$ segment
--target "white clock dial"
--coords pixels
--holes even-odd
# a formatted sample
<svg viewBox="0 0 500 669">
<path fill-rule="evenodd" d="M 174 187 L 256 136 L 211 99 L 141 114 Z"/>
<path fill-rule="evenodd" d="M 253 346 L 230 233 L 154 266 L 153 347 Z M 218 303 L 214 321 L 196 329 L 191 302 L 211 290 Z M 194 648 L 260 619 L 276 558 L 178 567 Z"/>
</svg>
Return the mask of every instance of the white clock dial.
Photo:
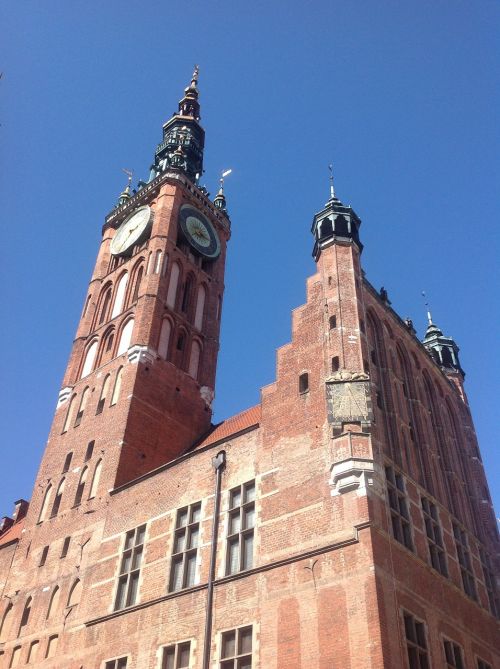
<svg viewBox="0 0 500 669">
<path fill-rule="evenodd" d="M 131 213 L 129 217 L 121 224 L 111 242 L 110 250 L 113 255 L 123 255 L 132 247 L 137 243 L 150 227 L 152 217 L 152 213 L 149 206 L 143 206 Z"/>
</svg>

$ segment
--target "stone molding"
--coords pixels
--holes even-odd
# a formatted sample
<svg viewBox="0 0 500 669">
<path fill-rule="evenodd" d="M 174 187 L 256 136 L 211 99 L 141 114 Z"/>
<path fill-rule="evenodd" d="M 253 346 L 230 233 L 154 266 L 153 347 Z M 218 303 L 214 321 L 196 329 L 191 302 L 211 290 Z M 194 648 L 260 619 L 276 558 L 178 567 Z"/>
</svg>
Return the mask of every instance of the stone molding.
<svg viewBox="0 0 500 669">
<path fill-rule="evenodd" d="M 68 386 L 63 388 L 59 391 L 57 404 L 56 409 L 56 410 L 60 408 L 60 406 L 61 406 L 67 402 L 71 396 L 73 390 L 73 386 Z"/>
<path fill-rule="evenodd" d="M 138 364 L 139 362 L 145 364 L 152 364 L 156 361 L 157 353 L 145 345 L 134 345 L 128 349 L 127 355 L 128 357 L 128 361 L 133 364 Z"/>
<path fill-rule="evenodd" d="M 350 458 L 333 464 L 331 470 L 331 474 L 329 483 L 332 487 L 331 495 L 335 496 L 350 492 L 355 490 L 358 496 L 363 496 L 367 495 L 369 489 L 378 494 L 383 494 L 382 481 L 381 473 L 378 466 L 372 460 L 356 458 Z"/>
</svg>

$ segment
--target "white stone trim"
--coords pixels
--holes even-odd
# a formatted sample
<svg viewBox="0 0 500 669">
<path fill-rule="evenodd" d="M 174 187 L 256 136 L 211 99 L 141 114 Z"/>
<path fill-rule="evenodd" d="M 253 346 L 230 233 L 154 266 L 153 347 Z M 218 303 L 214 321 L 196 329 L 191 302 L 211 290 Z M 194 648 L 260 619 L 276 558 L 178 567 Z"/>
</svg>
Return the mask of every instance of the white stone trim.
<svg viewBox="0 0 500 669">
<path fill-rule="evenodd" d="M 382 494 L 381 484 L 381 480 L 378 469 L 373 460 L 368 460 L 352 458 L 332 465 L 330 481 L 329 482 L 332 487 L 331 495 L 335 496 L 349 492 L 356 491 L 357 496 L 365 496 L 370 487 L 377 494 Z"/>
<path fill-rule="evenodd" d="M 68 386 L 63 388 L 59 391 L 57 404 L 56 409 L 56 410 L 70 399 L 73 390 L 73 386 Z"/>
<path fill-rule="evenodd" d="M 134 345 L 128 349 L 127 355 L 128 357 L 128 361 L 133 364 L 140 363 L 153 364 L 156 359 L 157 355 L 155 351 L 144 345 Z"/>
</svg>

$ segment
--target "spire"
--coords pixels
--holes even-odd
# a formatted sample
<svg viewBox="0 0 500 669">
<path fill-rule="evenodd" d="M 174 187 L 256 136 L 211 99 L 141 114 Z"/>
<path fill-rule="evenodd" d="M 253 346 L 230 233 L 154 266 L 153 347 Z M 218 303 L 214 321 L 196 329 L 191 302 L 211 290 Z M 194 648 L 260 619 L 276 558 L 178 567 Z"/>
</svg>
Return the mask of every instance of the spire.
<svg viewBox="0 0 500 669">
<path fill-rule="evenodd" d="M 168 169 L 181 170 L 195 185 L 203 172 L 203 154 L 205 133 L 199 123 L 200 116 L 199 92 L 198 87 L 199 67 L 195 66 L 190 83 L 185 89 L 183 98 L 179 101 L 178 110 L 163 126 L 163 139 L 156 149 L 154 163 L 151 168 L 150 180 L 154 179 L 160 173 Z"/>
<path fill-rule="evenodd" d="M 127 175 L 128 180 L 126 186 L 122 192 L 119 197 L 117 206 L 121 206 L 125 204 L 132 196 L 130 190 L 133 175 L 133 171 L 123 168 L 122 167 L 122 171 Z"/>
<path fill-rule="evenodd" d="M 459 348 L 453 338 L 445 336 L 442 331 L 433 321 L 428 301 L 426 302 L 428 326 L 424 338 L 422 342 L 435 362 L 445 371 L 452 371 L 459 372 L 464 378 L 465 374 L 461 367 L 458 355 Z M 426 293 L 422 291 L 423 298 L 427 298 Z"/>
<path fill-rule="evenodd" d="M 224 179 L 232 172 L 232 168 L 227 170 L 223 171 L 219 180 L 220 186 L 219 190 L 214 200 L 214 205 L 219 209 L 227 213 L 226 206 L 226 199 L 224 193 Z"/>
<path fill-rule="evenodd" d="M 329 202 L 334 201 L 340 202 L 339 201 L 337 197 L 336 197 L 334 185 L 333 166 L 334 165 L 329 163 L 328 168 L 330 172 L 329 180 L 330 184 L 330 197 Z"/>
</svg>

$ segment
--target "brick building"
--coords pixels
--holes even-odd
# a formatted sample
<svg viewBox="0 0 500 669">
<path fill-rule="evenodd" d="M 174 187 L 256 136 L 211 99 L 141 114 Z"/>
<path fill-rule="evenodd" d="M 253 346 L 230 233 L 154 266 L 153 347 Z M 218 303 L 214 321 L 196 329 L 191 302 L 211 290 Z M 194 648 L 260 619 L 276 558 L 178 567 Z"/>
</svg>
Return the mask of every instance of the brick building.
<svg viewBox="0 0 500 669">
<path fill-rule="evenodd" d="M 499 538 L 464 387 L 457 346 L 431 320 L 423 343 L 392 309 L 385 290 L 374 290 L 361 268 L 360 219 L 333 192 L 312 225 L 316 274 L 307 280 L 307 302 L 293 311 L 291 342 L 277 351 L 276 382 L 262 389 L 261 403 L 215 426 L 211 424 L 227 244 L 231 227 L 222 186 L 213 203 L 197 182 L 202 171 L 204 132 L 200 125 L 196 70 L 175 115 L 165 123 L 148 182 L 125 190 L 103 226 L 102 240 L 31 502 L 17 501 L 13 518 L 4 518 L 0 527 L 0 667 L 28 665 L 53 669 L 227 669 L 446 668 L 492 669 L 500 666 L 498 623 L 500 604 L 496 579 Z"/>
</svg>

